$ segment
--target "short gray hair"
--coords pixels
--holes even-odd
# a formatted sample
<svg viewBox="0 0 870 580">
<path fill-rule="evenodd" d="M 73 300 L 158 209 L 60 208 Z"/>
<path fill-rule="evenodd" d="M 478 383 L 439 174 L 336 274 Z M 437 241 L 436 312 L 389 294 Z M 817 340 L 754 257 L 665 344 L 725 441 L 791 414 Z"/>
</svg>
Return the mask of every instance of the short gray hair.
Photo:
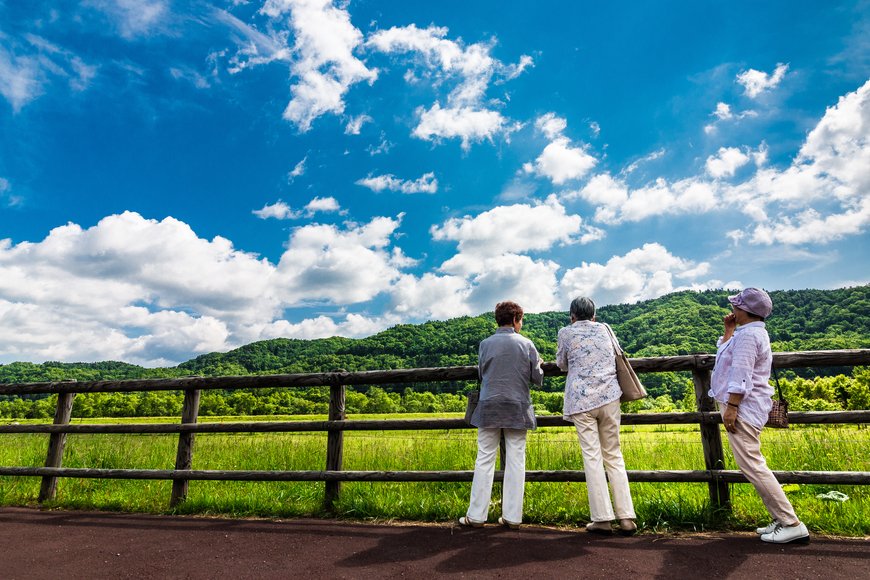
<svg viewBox="0 0 870 580">
<path fill-rule="evenodd" d="M 585 297 L 577 297 L 571 302 L 570 309 L 570 314 L 577 320 L 591 320 L 595 314 L 595 305 L 591 298 Z"/>
</svg>

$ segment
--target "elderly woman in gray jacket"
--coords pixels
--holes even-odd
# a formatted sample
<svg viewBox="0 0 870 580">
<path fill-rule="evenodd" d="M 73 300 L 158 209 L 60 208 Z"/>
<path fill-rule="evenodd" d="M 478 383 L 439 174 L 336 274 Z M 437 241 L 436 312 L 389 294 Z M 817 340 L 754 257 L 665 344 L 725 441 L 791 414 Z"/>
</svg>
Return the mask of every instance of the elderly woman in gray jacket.
<svg viewBox="0 0 870 580">
<path fill-rule="evenodd" d="M 624 462 L 620 447 L 621 392 L 616 375 L 614 336 L 607 326 L 595 321 L 595 306 L 591 298 L 577 297 L 570 304 L 570 325 L 559 330 L 556 361 L 560 369 L 567 371 L 564 397 L 563 418 L 575 424 L 583 457 L 590 511 L 591 521 L 586 527 L 588 532 L 612 534 L 611 520 L 618 519 L 619 532 L 628 536 L 636 531 L 635 514 Z M 613 494 L 612 504 L 607 484 L 608 477 Z"/>
<path fill-rule="evenodd" d="M 495 461 L 499 448 L 500 434 L 504 434 L 506 446 L 506 464 L 504 472 L 501 525 L 516 529 L 522 521 L 525 477 L 525 451 L 527 430 L 536 428 L 536 420 L 530 396 L 530 383 L 541 386 L 543 378 L 541 359 L 532 341 L 519 334 L 523 321 L 523 310 L 517 303 L 507 301 L 496 305 L 495 316 L 498 327 L 494 335 L 482 341 L 479 347 L 479 373 L 481 384 L 479 403 L 471 419 L 471 424 L 478 428 L 478 453 L 475 466 L 469 507 L 464 517 L 458 518 L 461 526 L 482 527 L 487 520 L 492 489 Z"/>
</svg>

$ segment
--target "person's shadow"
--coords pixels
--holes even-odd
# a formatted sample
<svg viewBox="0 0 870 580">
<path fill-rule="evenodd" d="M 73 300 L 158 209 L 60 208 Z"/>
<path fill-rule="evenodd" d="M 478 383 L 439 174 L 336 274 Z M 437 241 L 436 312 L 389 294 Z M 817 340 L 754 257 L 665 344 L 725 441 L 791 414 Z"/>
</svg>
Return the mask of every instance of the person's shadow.
<svg viewBox="0 0 870 580">
<path fill-rule="evenodd" d="M 775 577 L 785 569 L 806 570 L 799 560 L 810 558 L 817 567 L 820 560 L 835 557 L 853 559 L 861 552 L 841 551 L 835 546 L 780 546 L 761 543 L 755 534 L 738 534 L 723 536 L 668 537 L 645 535 L 631 537 L 599 536 L 582 531 L 564 531 L 530 527 L 515 531 L 488 525 L 484 530 L 437 527 L 412 529 L 403 533 L 382 535 L 376 546 L 335 562 L 336 567 L 363 568 L 368 566 L 433 559 L 433 571 L 440 573 L 495 574 L 509 570 L 515 574 L 531 563 L 529 572 L 545 567 L 553 576 L 581 572 L 585 578 L 612 578 L 615 574 L 666 579 L 695 577 L 702 574 L 708 577 L 729 577 L 745 566 L 751 566 L 763 577 Z M 859 556 L 858 570 L 868 566 L 869 551 Z"/>
</svg>

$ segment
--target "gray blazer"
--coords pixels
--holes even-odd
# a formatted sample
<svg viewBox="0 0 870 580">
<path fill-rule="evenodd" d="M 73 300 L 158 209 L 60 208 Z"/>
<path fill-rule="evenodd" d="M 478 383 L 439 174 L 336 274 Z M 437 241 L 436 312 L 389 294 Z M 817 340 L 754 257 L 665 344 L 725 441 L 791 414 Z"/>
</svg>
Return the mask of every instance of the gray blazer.
<svg viewBox="0 0 870 580">
<path fill-rule="evenodd" d="M 499 327 L 493 335 L 481 342 L 479 349 L 479 376 L 481 380 L 480 400 L 471 420 L 471 425 L 480 428 L 536 429 L 536 420 L 530 394 L 530 383 L 541 385 L 543 380 L 542 361 L 532 341 L 515 332 L 513 328 Z"/>
</svg>

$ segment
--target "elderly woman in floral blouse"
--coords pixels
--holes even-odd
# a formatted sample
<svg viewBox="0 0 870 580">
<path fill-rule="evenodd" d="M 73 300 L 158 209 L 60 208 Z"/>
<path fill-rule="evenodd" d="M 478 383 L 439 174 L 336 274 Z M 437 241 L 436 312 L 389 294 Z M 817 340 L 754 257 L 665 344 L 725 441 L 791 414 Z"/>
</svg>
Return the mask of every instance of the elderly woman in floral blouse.
<svg viewBox="0 0 870 580">
<path fill-rule="evenodd" d="M 610 521 L 618 519 L 618 532 L 628 536 L 636 531 L 635 514 L 624 463 L 620 448 L 621 392 L 616 375 L 615 352 L 610 329 L 605 325 L 595 321 L 595 305 L 589 297 L 577 297 L 570 304 L 571 325 L 563 328 L 558 332 L 557 365 L 567 373 L 564 397 L 563 417 L 575 424 L 583 457 L 590 508 L 591 522 L 585 527 L 589 532 L 610 534 L 614 531 Z M 613 494 L 613 504 L 608 491 L 607 478 L 609 478 Z"/>
</svg>

